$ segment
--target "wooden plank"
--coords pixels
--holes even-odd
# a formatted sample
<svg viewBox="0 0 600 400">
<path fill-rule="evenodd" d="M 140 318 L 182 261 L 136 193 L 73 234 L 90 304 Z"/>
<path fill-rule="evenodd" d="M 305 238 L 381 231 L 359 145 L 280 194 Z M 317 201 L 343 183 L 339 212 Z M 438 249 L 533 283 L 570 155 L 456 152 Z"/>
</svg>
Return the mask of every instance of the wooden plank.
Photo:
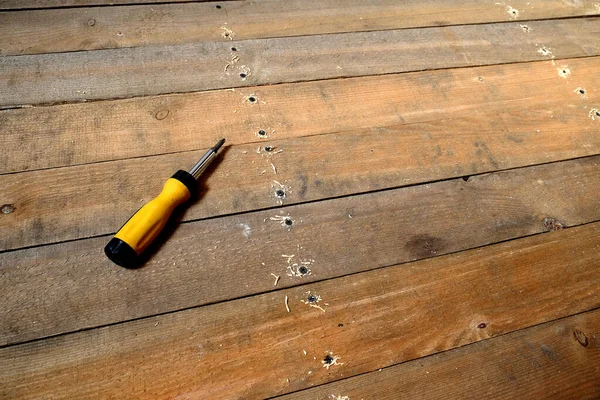
<svg viewBox="0 0 600 400">
<path fill-rule="evenodd" d="M 558 66 L 548 62 L 539 62 L 334 80 L 277 85 L 211 92 L 7 110 L 0 111 L 4 151 L 0 152 L 0 173 L 15 172 L 209 148 L 221 137 L 226 137 L 229 144 L 257 143 L 264 145 L 276 140 L 336 132 L 357 132 L 365 129 L 408 125 L 444 119 L 477 119 L 474 125 L 485 124 L 490 117 L 504 130 L 513 131 L 522 124 L 530 124 L 544 134 L 560 133 L 543 128 L 546 123 L 565 123 L 559 130 L 592 129 L 594 121 L 587 119 L 590 108 L 599 106 L 600 102 L 596 73 L 600 68 L 600 57 L 564 60 Z M 568 79 L 561 78 L 556 69 L 563 64 L 568 65 L 572 74 Z M 267 134 L 267 140 L 256 135 L 262 128 Z M 251 96 L 258 100 L 254 105 L 246 99 Z M 516 110 L 523 110 L 523 116 L 514 115 Z M 579 87 L 585 91 L 583 95 L 575 91 Z"/>
<path fill-rule="evenodd" d="M 43 9 L 50 8 L 73 7 L 99 6 L 114 5 L 134 5 L 161 3 L 165 3 L 165 0 L 0 0 L 0 10 L 12 10 Z M 209 0 L 168 0 L 169 3 L 188 2 L 198 2 L 211 1 Z M 225 1 L 234 1 L 232 0 L 222 0 Z"/>
<path fill-rule="evenodd" d="M 509 21 L 599 15 L 600 9 L 591 2 L 566 3 L 558 0 L 519 0 L 511 2 L 511 7 L 480 0 L 458 1 L 420 0 L 397 1 L 393 0 L 336 0 L 272 1 L 249 1 L 145 5 L 122 7 L 83 8 L 0 13 L 0 55 L 31 54 L 156 45 L 191 43 L 203 41 L 222 41 L 363 31 L 368 31 Z M 517 10 L 518 17 L 508 10 Z M 0 9 L 7 7 L 0 2 Z"/>
<path fill-rule="evenodd" d="M 138 96 L 322 79 L 383 74 L 421 70 L 540 60 L 551 57 L 538 52 L 541 46 L 550 49 L 556 58 L 581 57 L 599 55 L 600 49 L 597 39 L 600 34 L 599 18 L 574 19 L 530 22 L 530 32 L 524 32 L 519 23 L 512 23 L 337 34 L 322 36 L 309 36 L 241 41 L 236 43 L 210 42 L 180 45 L 36 55 L 0 57 L 0 89 L 4 94 L 0 100 L 1 106 L 88 100 Z M 311 49 L 299 54 L 297 49 Z"/>
<path fill-rule="evenodd" d="M 600 153 L 600 142 L 597 125 L 581 112 L 580 117 L 561 120 L 561 112 L 551 118 L 541 112 L 532 118 L 529 109 L 499 115 L 483 114 L 476 118 L 434 121 L 428 123 L 341 134 L 332 134 L 269 142 L 275 150 L 269 153 L 252 144 L 228 148 L 203 185 L 201 199 L 190 206 L 182 220 L 187 221 L 261 209 L 278 207 L 281 202 L 289 205 L 347 195 L 554 161 L 592 155 Z M 203 150 L 161 156 L 5 175 L 0 182 L 0 191 L 12 212 L 1 216 L 0 228 L 5 234 L 0 237 L 0 248 L 5 250 L 113 233 L 143 204 L 158 194 L 167 178 L 180 168 L 189 168 L 204 154 Z M 280 184 L 286 187 L 284 200 L 275 196 Z M 592 179 L 589 184 L 599 183 Z"/>
<path fill-rule="evenodd" d="M 483 398 L 506 399 L 524 398 L 581 399 L 596 399 L 600 393 L 600 315 L 600 309 L 506 335 L 385 369 L 284 396 L 279 400 L 296 400 L 305 399 L 318 400 L 375 398 L 379 400 L 397 399 L 400 392 L 404 398 L 417 399 L 468 399 Z"/>
<path fill-rule="evenodd" d="M 291 204 L 466 175 L 599 154 L 598 122 L 589 118 L 589 106 L 600 100 L 595 81 L 600 58 L 571 60 L 572 79 L 559 78 L 554 65 L 544 63 L 489 67 L 467 70 L 367 78 L 262 88 L 252 94 L 265 103 L 254 106 L 240 104 L 245 94 L 228 92 L 194 95 L 191 102 L 180 107 L 181 99 L 160 102 L 120 102 L 97 105 L 58 106 L 58 112 L 45 108 L 5 112 L 5 128 L 12 134 L 5 164 L 89 161 L 95 157 L 134 155 L 133 151 L 156 152 L 195 146 L 194 135 L 200 143 L 211 145 L 223 134 L 233 144 L 260 139 L 255 134 L 261 127 L 269 132 L 269 140 L 260 142 L 261 154 L 257 154 L 258 144 L 230 147 L 208 180 L 209 189 L 184 217 L 188 220 L 278 206 L 280 200 L 273 195 L 273 179 L 291 188 L 283 203 Z M 112 233 L 143 203 L 159 192 L 164 180 L 178 168 L 188 168 L 204 153 L 200 151 L 8 175 L 1 180 L 2 203 L 11 205 L 13 212 L 0 218 L 0 229 L 7 233 L 0 240 L 0 249 L 10 249 Z M 207 124 L 206 133 L 197 135 L 195 129 L 208 114 L 213 122 Z M 155 116 L 166 109 L 171 116 L 164 128 Z M 587 89 L 585 95 L 573 92 L 576 84 Z M 272 155 L 264 151 L 266 144 L 277 149 Z M 338 133 L 301 138 L 297 137 L 328 132 Z M 193 110 L 201 104 L 212 104 L 208 109 Z M 69 132 L 57 139 L 54 132 Z M 315 148 L 321 163 L 315 164 Z M 355 101 L 356 93 L 361 93 L 361 102 Z M 437 119 L 443 105 L 443 119 Z M 21 136 L 31 128 L 29 138 Z M 417 92 L 419 101 L 411 101 Z"/>
<path fill-rule="evenodd" d="M 182 224 L 143 268 L 134 271 L 115 266 L 104 256 L 102 249 L 109 238 L 103 237 L 2 253 L 0 257 L 3 274 L 0 286 L 5 313 L 0 328 L 1 344 L 7 344 L 137 318 L 273 290 L 273 274 L 280 276 L 277 288 L 285 287 L 452 252 L 600 219 L 597 197 L 600 191 L 599 156 L 576 160 L 472 177 L 467 181 L 460 179 L 289 207 Z M 311 273 L 305 276 L 289 276 L 288 263 L 283 255 L 295 255 L 291 263 L 308 262 Z M 286 226 L 277 216 L 290 216 L 293 226 Z M 71 215 L 85 225 L 85 212 Z M 116 198 L 114 208 L 120 207 Z"/>
<path fill-rule="evenodd" d="M 537 324 L 600 307 L 600 299 L 597 294 L 600 225 L 596 223 L 547 235 L 542 235 L 404 266 L 397 266 L 262 295 L 0 349 L 2 393 L 5 398 L 42 398 L 50 395 L 75 398 L 115 397 L 138 398 L 264 398 L 351 376 L 464 345 Z M 322 299 L 318 303 L 326 312 L 306 304 L 309 293 Z M 339 357 L 337 364 L 326 369 L 322 363 L 327 355 Z M 238 274 L 235 284 L 243 286 L 246 276 Z M 336 257 L 344 257 L 344 251 L 339 248 Z M 211 285 L 219 285 L 222 280 L 212 280 Z M 284 306 L 287 295 L 290 312 Z"/>
</svg>

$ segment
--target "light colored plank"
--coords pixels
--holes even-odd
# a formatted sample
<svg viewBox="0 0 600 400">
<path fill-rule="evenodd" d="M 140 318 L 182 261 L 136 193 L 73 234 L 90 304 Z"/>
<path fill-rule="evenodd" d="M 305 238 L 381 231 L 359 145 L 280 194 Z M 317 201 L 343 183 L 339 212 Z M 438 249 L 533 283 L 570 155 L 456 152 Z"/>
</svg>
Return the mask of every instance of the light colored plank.
<svg viewBox="0 0 600 400">
<path fill-rule="evenodd" d="M 508 131 L 534 120 L 532 127 L 544 134 L 560 134 L 543 128 L 544 124 L 565 122 L 561 130 L 592 129 L 594 120 L 586 119 L 592 107 L 600 108 L 600 97 L 596 73 L 600 68 L 600 57 L 564 60 L 559 63 L 539 62 L 334 80 L 276 85 L 210 92 L 6 110 L 0 111 L 0 122 L 3 134 L 3 150 L 0 154 L 0 173 L 23 171 L 209 148 L 221 137 L 226 137 L 229 144 L 257 143 L 264 145 L 276 140 L 336 132 L 359 132 L 365 129 L 401 126 L 441 120 L 476 119 L 473 125 L 493 123 Z M 567 64 L 572 74 L 567 80 L 559 77 L 557 67 Z M 256 136 L 261 128 L 267 132 L 268 141 Z M 250 96 L 257 98 L 256 105 L 247 101 Z M 516 110 L 523 110 L 523 116 L 512 115 Z M 583 95 L 577 92 L 578 87 L 585 91 Z"/>
<path fill-rule="evenodd" d="M 333 400 L 337 398 L 390 400 L 397 399 L 400 393 L 404 398 L 417 399 L 479 399 L 483 398 L 506 399 L 597 399 L 600 391 L 600 311 L 596 310 L 492 339 L 478 342 L 468 346 L 371 373 L 343 380 L 278 398 L 282 400 Z"/>
<path fill-rule="evenodd" d="M 354 33 L 253 40 L 235 42 L 210 42 L 180 45 L 52 54 L 0 57 L 0 91 L 4 93 L 0 101 L 1 106 L 77 101 L 162 94 L 333 78 L 395 73 L 421 70 L 540 60 L 550 58 L 537 51 L 544 45 L 557 58 L 594 56 L 599 54 L 600 19 L 596 18 L 573 19 L 530 22 L 530 33 L 524 32 L 519 23 L 510 23 Z"/>
<path fill-rule="evenodd" d="M 363 373 L 573 314 L 600 307 L 600 298 L 597 293 L 600 227 L 597 223 L 403 266 L 397 266 L 248 298 L 0 349 L 2 397 L 27 399 L 51 396 L 77 398 L 199 398 L 214 399 L 264 398 Z M 308 292 L 323 299 L 318 303 L 326 312 L 307 306 Z M 340 358 L 338 364 L 325 369 L 322 362 L 329 353 Z M 234 283 L 242 286 L 247 278 L 241 272 Z M 224 280 L 216 278 L 211 284 L 218 287 Z M 291 312 L 285 312 L 285 295 Z M 339 257 L 345 253 L 339 249 L 335 256 Z"/>
<path fill-rule="evenodd" d="M 163 0 L 0 0 L 0 10 L 12 10 L 35 9 L 55 8 L 66 7 L 104 6 L 109 5 L 124 5 L 162 3 L 167 2 Z M 169 3 L 188 2 L 199 2 L 210 1 L 208 0 L 168 0 Z M 234 1 L 232 0 L 222 0 L 225 1 Z M 223 4 L 223 2 L 219 2 L 218 4 Z M 126 12 L 126 10 L 121 11 Z"/>
<path fill-rule="evenodd" d="M 596 82 L 600 58 L 568 61 L 574 75 L 569 79 L 560 78 L 551 63 L 526 64 L 344 80 L 260 88 L 253 94 L 263 103 L 253 106 L 241 104 L 247 93 L 223 92 L 192 95 L 186 104 L 180 95 L 157 104 L 162 99 L 65 106 L 5 112 L 5 126 L 12 134 L 12 150 L 3 153 L 9 166 L 29 163 L 74 162 L 102 157 L 118 156 L 186 149 L 200 143 L 212 146 L 222 134 L 233 144 L 260 139 L 255 134 L 262 127 L 268 132 L 269 140 L 229 148 L 207 180 L 209 190 L 189 210 L 184 219 L 190 220 L 277 206 L 280 200 L 274 196 L 273 179 L 291 188 L 283 202 L 290 204 L 467 175 L 591 155 L 600 154 L 599 120 L 589 118 L 589 106 L 600 100 Z M 199 151 L 7 175 L 0 180 L 1 204 L 9 204 L 14 211 L 0 219 L 0 229 L 7 234 L 0 238 L 0 249 L 10 249 L 112 233 L 142 204 L 158 193 L 167 177 L 179 168 L 188 168 L 204 153 Z M 169 117 L 158 122 L 155 115 L 169 109 Z M 200 133 L 196 130 L 207 117 L 211 122 Z M 576 84 L 586 88 L 585 96 L 575 92 Z M 276 148 L 271 155 L 263 150 L 266 145 Z M 28 140 L 20 137 L 31 128 Z M 66 132 L 58 139 L 54 132 Z M 321 135 L 298 138 L 311 133 Z"/>
<path fill-rule="evenodd" d="M 99 49 L 192 43 L 203 41 L 222 41 L 277 37 L 423 27 L 596 15 L 600 14 L 600 7 L 590 1 L 567 2 L 556 0 L 514 0 L 509 5 L 482 0 L 459 1 L 455 0 L 406 0 L 401 2 L 394 0 L 305 0 L 299 1 L 277 0 L 170 4 L 115 7 L 83 8 L 0 13 L 0 55 L 31 54 Z M 512 9 L 517 10 L 518 16 L 511 14 Z"/>
<path fill-rule="evenodd" d="M 182 224 L 152 259 L 141 270 L 126 270 L 111 263 L 101 250 L 110 238 L 104 237 L 8 252 L 0 254 L 3 276 L 0 282 L 0 292 L 4 313 L 0 330 L 1 344 L 7 344 L 137 318 L 273 290 L 274 274 L 280 276 L 277 288 L 286 287 L 466 249 L 568 226 L 600 220 L 597 198 L 600 191 L 599 156 L 576 160 L 472 177 L 466 182 L 460 179 L 289 207 Z M 293 255 L 292 264 L 312 260 L 309 266 L 311 274 L 303 276 L 288 276 L 287 261 L 282 255 Z M 291 228 L 271 218 L 288 215 L 294 222 Z M 71 215 L 85 225 L 85 211 Z M 115 197 L 114 209 L 121 207 Z"/>
</svg>

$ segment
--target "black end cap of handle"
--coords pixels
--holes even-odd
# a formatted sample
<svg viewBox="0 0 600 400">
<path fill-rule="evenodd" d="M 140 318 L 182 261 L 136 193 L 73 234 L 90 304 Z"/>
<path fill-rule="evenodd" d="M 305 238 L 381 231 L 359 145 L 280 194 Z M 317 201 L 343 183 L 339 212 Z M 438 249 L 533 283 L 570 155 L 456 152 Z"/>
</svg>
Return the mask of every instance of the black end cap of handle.
<svg viewBox="0 0 600 400">
<path fill-rule="evenodd" d="M 198 192 L 198 181 L 189 172 L 182 170 L 178 170 L 171 178 L 178 180 L 186 186 L 190 193 L 190 199 L 196 199 Z"/>
<path fill-rule="evenodd" d="M 132 247 L 125 242 L 120 239 L 116 238 L 112 238 L 109 242 L 104 249 L 105 253 L 109 259 L 118 265 L 127 268 L 136 268 L 139 264 L 139 257 Z"/>
</svg>

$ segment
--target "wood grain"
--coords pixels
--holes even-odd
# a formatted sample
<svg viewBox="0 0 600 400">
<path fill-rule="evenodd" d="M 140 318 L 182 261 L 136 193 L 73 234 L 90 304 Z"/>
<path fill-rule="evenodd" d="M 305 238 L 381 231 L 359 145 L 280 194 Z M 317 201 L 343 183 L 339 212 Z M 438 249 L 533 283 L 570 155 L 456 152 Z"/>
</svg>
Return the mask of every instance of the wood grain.
<svg viewBox="0 0 600 400">
<path fill-rule="evenodd" d="M 402 266 L 397 266 L 248 298 L 0 349 L 2 396 L 8 398 L 72 397 L 181 398 L 262 398 L 297 390 L 385 367 L 595 308 L 600 307 L 597 284 L 600 278 L 599 223 L 579 227 Z M 327 312 L 305 305 L 309 293 L 322 299 L 319 303 Z M 327 370 L 322 362 L 330 353 L 340 359 Z M 242 286 L 246 276 L 239 274 L 235 283 Z M 286 312 L 284 302 L 287 295 L 291 313 Z M 217 287 L 223 280 L 211 280 Z"/>
<path fill-rule="evenodd" d="M 202 198 L 190 205 L 183 219 L 187 221 L 261 209 L 278 207 L 281 202 L 289 205 L 347 195 L 554 161 L 600 154 L 600 139 L 597 125 L 580 108 L 564 114 L 560 111 L 549 118 L 547 109 L 527 109 L 501 114 L 475 112 L 472 117 L 460 120 L 447 119 L 425 123 L 266 142 L 275 149 L 270 153 L 254 144 L 230 147 L 202 183 Z M 180 168 L 187 169 L 201 157 L 203 151 L 198 151 L 6 175 L 0 182 L 3 204 L 11 204 L 12 214 L 2 214 L 0 228 L 5 234 L 0 237 L 0 248 L 5 250 L 113 233 L 142 205 L 158 194 L 167 178 Z M 275 194 L 281 183 L 285 188 L 285 197 L 282 201 Z M 587 183 L 597 185 L 598 181 L 592 179 Z"/>
<path fill-rule="evenodd" d="M 11 10 L 43 9 L 48 8 L 71 7 L 99 6 L 114 5 L 152 4 L 153 3 L 167 3 L 163 0 L 0 0 L 0 9 Z M 188 2 L 192 1 L 197 2 L 210 1 L 208 0 L 168 0 L 168 3 Z M 222 0 L 225 1 L 234 1 L 232 0 Z M 219 2 L 221 5 L 223 2 Z"/>
<path fill-rule="evenodd" d="M 600 100 L 596 75 L 600 67 L 600 57 L 564 60 L 555 66 L 550 62 L 539 62 L 422 72 L 243 88 L 235 91 L 226 90 L 156 97 L 4 110 L 0 112 L 0 124 L 3 134 L 3 150 L 0 154 L 0 173 L 23 171 L 209 148 L 221 137 L 226 137 L 229 145 L 252 143 L 263 146 L 277 140 L 336 132 L 362 132 L 366 129 L 395 127 L 444 120 L 473 120 L 473 128 L 485 131 L 485 124 L 498 124 L 500 130 L 513 131 L 523 124 L 531 124 L 544 135 L 556 134 L 557 138 L 548 141 L 563 143 L 557 130 L 544 129 L 545 124 L 564 123 L 559 130 L 593 129 L 595 121 L 587 118 L 591 107 L 598 107 Z M 556 69 L 564 64 L 568 65 L 572 74 L 568 79 L 561 78 Z M 267 134 L 267 140 L 256 135 L 262 128 Z M 251 96 L 258 100 L 254 105 L 247 100 Z M 583 96 L 575 90 L 579 87 L 585 91 Z M 522 110 L 523 116 L 515 115 L 516 110 Z M 448 123 L 449 130 L 455 123 Z"/>
<path fill-rule="evenodd" d="M 467 181 L 460 179 L 257 212 L 182 224 L 144 267 L 138 270 L 126 270 L 111 263 L 101 250 L 110 238 L 104 237 L 8 252 L 0 254 L 3 276 L 0 285 L 0 301 L 4 304 L 0 334 L 2 345 L 171 311 L 273 290 L 273 274 L 280 276 L 277 288 L 286 287 L 457 251 L 564 227 L 600 220 L 597 195 L 600 191 L 599 156 L 576 160 L 472 177 Z M 281 255 L 294 255 L 293 262 L 314 260 L 309 266 L 311 274 L 297 277 L 289 275 L 287 260 Z M 72 215 L 85 225 L 86 210 Z M 289 216 L 293 221 L 291 228 L 276 217 Z M 114 209 L 121 207 L 115 199 Z"/>
<path fill-rule="evenodd" d="M 321 36 L 308 36 L 240 41 L 235 43 L 236 52 L 232 52 L 232 42 L 212 42 L 167 46 L 159 46 L 39 55 L 10 56 L 0 58 L 0 89 L 4 94 L 0 100 L 0 106 L 6 106 L 118 98 L 301 81 L 382 74 L 424 70 L 540 60 L 550 58 L 538 52 L 541 46 L 549 47 L 557 59 L 561 58 L 594 56 L 599 54 L 600 23 L 598 18 L 574 19 L 530 22 L 530 33 L 523 31 L 519 23 L 511 23 L 337 34 Z M 297 49 L 311 49 L 300 53 Z"/>
<path fill-rule="evenodd" d="M 598 15 L 600 11 L 592 2 L 567 2 L 555 0 L 523 0 L 511 1 L 511 6 L 519 12 L 518 18 L 511 14 L 507 5 L 496 4 L 481 0 L 456 1 L 420 0 L 397 1 L 393 0 L 305 0 L 301 1 L 269 0 L 250 1 L 144 5 L 121 7 L 101 7 L 0 13 L 0 55 L 32 54 L 100 49 L 190 43 L 206 41 L 223 41 L 278 37 L 438 26 Z M 0 9 L 12 6 L 6 2 L 0 2 Z M 102 1 L 87 1 L 91 3 L 102 3 Z"/>
<path fill-rule="evenodd" d="M 399 394 L 409 399 L 479 399 L 483 398 L 506 399 L 524 398 L 549 399 L 596 399 L 600 391 L 600 382 L 597 378 L 600 374 L 600 311 L 596 310 L 480 342 L 457 349 L 412 361 L 389 368 L 284 396 L 277 398 L 281 400 L 330 400 L 347 395 L 349 399 L 374 398 L 380 400 L 397 399 Z"/>
</svg>

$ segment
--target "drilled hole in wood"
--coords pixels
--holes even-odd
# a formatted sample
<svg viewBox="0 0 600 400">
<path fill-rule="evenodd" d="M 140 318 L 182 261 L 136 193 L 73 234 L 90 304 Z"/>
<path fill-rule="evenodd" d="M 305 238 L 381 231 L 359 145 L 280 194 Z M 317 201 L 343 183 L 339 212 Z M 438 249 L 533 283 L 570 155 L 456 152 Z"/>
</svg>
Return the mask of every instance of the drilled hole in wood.
<svg viewBox="0 0 600 400">
<path fill-rule="evenodd" d="M 221 5 L 217 5 L 215 6 L 217 9 L 221 9 L 223 7 Z"/>
<path fill-rule="evenodd" d="M 307 301 L 310 303 L 315 303 L 319 300 L 317 296 L 312 294 L 310 294 L 309 296 L 308 294 Z M 305 267 L 300 267 L 303 268 L 307 268 Z"/>
<path fill-rule="evenodd" d="M 235 47 L 231 47 L 231 51 L 236 52 L 238 49 Z"/>
<path fill-rule="evenodd" d="M 251 103 L 255 103 L 257 101 L 256 97 L 252 96 L 250 96 L 249 98 L 248 96 L 248 101 Z M 240 76 L 244 75 L 245 77 L 245 74 L 240 74 Z M 266 135 L 266 132 L 265 133 Z"/>
<path fill-rule="evenodd" d="M 246 79 L 247 75 L 246 73 L 240 73 L 240 75 L 239 76 L 244 79 L 245 77 Z"/>
<path fill-rule="evenodd" d="M 293 224 L 293 220 L 291 218 L 287 218 L 284 220 L 284 224 L 288 226 L 292 226 Z M 306 267 L 301 267 L 302 270 L 302 268 L 306 269 Z M 301 269 L 300 272 L 302 272 Z"/>
<path fill-rule="evenodd" d="M 585 90 L 583 89 L 579 89 L 579 93 L 583 95 L 585 94 Z"/>
<path fill-rule="evenodd" d="M 303 275 L 306 275 L 309 271 L 307 267 L 303 266 L 302 266 L 298 268 L 298 272 Z"/>
<path fill-rule="evenodd" d="M 16 208 L 11 204 L 4 204 L 0 209 L 3 214 L 9 214 L 13 212 Z"/>
<path fill-rule="evenodd" d="M 326 355 L 324 359 L 323 358 L 323 363 L 329 365 L 333 364 L 334 360 L 335 361 L 333 357 L 330 355 Z"/>
<path fill-rule="evenodd" d="M 277 189 L 275 192 L 275 194 L 278 198 L 282 199 L 285 198 L 285 191 L 281 189 Z"/>
<path fill-rule="evenodd" d="M 266 152 L 272 152 L 274 149 L 274 147 L 270 146 L 265 146 L 264 149 Z"/>
</svg>

